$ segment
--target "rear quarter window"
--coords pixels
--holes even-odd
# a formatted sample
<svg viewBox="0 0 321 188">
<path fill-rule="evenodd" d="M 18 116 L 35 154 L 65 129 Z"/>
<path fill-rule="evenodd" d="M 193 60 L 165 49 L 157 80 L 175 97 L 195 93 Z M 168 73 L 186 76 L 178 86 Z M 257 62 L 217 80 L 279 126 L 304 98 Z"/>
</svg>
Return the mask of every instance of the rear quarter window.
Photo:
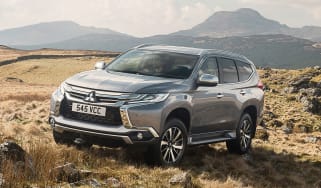
<svg viewBox="0 0 321 188">
<path fill-rule="evenodd" d="M 239 81 L 244 81 L 248 80 L 251 75 L 253 72 L 253 70 L 250 64 L 239 61 L 236 61 L 236 65 L 238 70 L 239 76 Z"/>
<path fill-rule="evenodd" d="M 237 69 L 233 60 L 224 58 L 217 58 L 219 64 L 220 72 L 221 76 L 220 76 L 222 84 L 223 83 L 234 83 L 238 82 L 238 76 Z"/>
</svg>

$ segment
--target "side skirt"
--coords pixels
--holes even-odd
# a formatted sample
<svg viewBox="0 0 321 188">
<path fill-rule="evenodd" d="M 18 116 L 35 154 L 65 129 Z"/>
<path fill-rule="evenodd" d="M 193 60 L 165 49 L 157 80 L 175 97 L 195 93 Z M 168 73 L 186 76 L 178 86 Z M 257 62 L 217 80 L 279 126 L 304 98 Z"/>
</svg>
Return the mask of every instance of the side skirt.
<svg viewBox="0 0 321 188">
<path fill-rule="evenodd" d="M 197 145 L 214 143 L 218 142 L 222 142 L 228 140 L 235 139 L 236 137 L 236 132 L 234 131 L 221 131 L 219 132 L 203 133 L 199 134 L 195 134 L 188 137 L 188 145 Z"/>
</svg>

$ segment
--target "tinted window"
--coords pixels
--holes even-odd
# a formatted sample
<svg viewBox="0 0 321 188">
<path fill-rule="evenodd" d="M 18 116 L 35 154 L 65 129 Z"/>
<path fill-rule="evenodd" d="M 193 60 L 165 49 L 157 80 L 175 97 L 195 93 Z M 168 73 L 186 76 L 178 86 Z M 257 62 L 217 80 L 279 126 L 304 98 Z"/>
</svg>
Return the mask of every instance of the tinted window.
<svg viewBox="0 0 321 188">
<path fill-rule="evenodd" d="M 238 75 L 236 67 L 234 61 L 229 59 L 222 58 L 218 58 L 219 68 L 220 66 L 221 77 L 222 83 L 233 83 L 238 82 Z"/>
<path fill-rule="evenodd" d="M 171 78 L 184 79 L 189 77 L 194 67 L 198 60 L 199 56 L 194 55 L 182 54 L 170 52 L 155 51 L 141 50 L 131 50 L 114 60 L 107 68 L 107 70 L 111 71 L 128 73 L 154 76 Z"/>
<path fill-rule="evenodd" d="M 239 73 L 239 80 L 242 81 L 248 80 L 248 79 L 252 73 L 253 72 L 252 68 L 250 64 L 239 61 L 236 61 L 237 68 Z"/>
<path fill-rule="evenodd" d="M 208 58 L 203 64 L 200 70 L 200 74 L 207 74 L 216 75 L 218 78 L 218 68 L 216 58 Z"/>
</svg>

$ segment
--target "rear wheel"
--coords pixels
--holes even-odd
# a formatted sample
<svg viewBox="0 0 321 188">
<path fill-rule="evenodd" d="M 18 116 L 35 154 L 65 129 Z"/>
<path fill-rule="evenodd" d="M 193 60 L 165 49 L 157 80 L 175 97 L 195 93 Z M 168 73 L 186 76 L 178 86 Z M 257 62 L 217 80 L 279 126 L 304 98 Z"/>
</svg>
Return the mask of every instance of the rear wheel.
<svg viewBox="0 0 321 188">
<path fill-rule="evenodd" d="M 227 148 L 230 153 L 234 153 L 243 154 L 248 152 L 251 147 L 252 137 L 255 134 L 253 133 L 255 129 L 251 116 L 249 114 L 245 113 L 246 114 L 243 114 L 236 130 L 236 139 L 226 141 Z"/>
<path fill-rule="evenodd" d="M 152 151 L 154 162 L 155 162 L 162 165 L 169 166 L 176 165 L 181 162 L 184 153 L 187 145 L 187 131 L 184 124 L 181 120 L 174 118 L 169 120 L 168 120 L 165 126 L 166 127 L 158 142 L 152 147 Z"/>
</svg>

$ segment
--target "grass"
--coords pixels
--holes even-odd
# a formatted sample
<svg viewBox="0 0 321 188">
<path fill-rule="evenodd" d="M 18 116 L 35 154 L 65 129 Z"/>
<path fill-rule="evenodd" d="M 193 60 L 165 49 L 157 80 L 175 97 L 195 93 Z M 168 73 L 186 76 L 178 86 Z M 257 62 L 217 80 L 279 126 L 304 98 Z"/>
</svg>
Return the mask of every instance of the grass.
<svg viewBox="0 0 321 188">
<path fill-rule="evenodd" d="M 72 75 L 81 71 L 93 69 L 94 63 L 101 60 L 109 61 L 112 59 L 98 58 L 72 58 L 29 60 L 18 62 L 10 65 L 0 66 L 0 81 L 2 94 L 0 98 L 0 142 L 7 140 L 14 140 L 24 148 L 32 158 L 35 168 L 35 174 L 31 174 L 26 169 L 17 174 L 15 165 L 6 160 L 1 169 L 7 183 L 5 187 L 71 187 L 65 182 L 56 182 L 55 178 L 49 174 L 50 169 L 68 162 L 74 163 L 79 169 L 93 171 L 89 178 L 94 178 L 102 182 L 111 177 L 117 178 L 125 187 L 169 187 L 169 180 L 173 175 L 184 172 L 192 174 L 193 187 L 320 187 L 321 167 L 321 140 L 315 143 L 306 142 L 305 140 L 308 136 L 321 137 L 321 132 L 316 129 L 310 133 L 301 133 L 299 126 L 304 125 L 315 127 L 321 127 L 321 120 L 320 116 L 307 113 L 301 111 L 302 105 L 296 101 L 294 94 L 283 94 L 283 90 L 289 80 L 302 74 L 308 73 L 311 69 L 297 70 L 273 70 L 270 77 L 261 79 L 275 92 L 266 92 L 265 104 L 267 110 L 273 112 L 277 117 L 270 119 L 266 113 L 265 118 L 269 126 L 267 130 L 259 129 L 257 138 L 253 140 L 253 148 L 248 155 L 241 156 L 229 154 L 223 143 L 194 147 L 188 149 L 182 165 L 170 168 L 146 165 L 142 153 L 135 153 L 139 156 L 132 156 L 124 149 L 115 149 L 94 147 L 89 150 L 81 150 L 71 147 L 56 145 L 53 140 L 50 127 L 47 123 L 50 103 L 49 99 L 52 92 L 63 80 Z M 293 120 L 293 125 L 296 129 L 294 134 L 286 134 L 282 131 L 282 127 L 276 127 L 272 124 L 273 120 L 279 120 L 284 125 Z M 6 77 L 22 78 L 23 82 L 5 81 Z M 268 139 L 261 139 L 260 134 L 268 135 Z M 261 76 L 267 72 L 260 70 Z"/>
<path fill-rule="evenodd" d="M 0 66 L 0 79 L 3 79 L 7 77 L 17 78 L 22 80 L 27 83 L 33 84 L 58 85 L 63 81 L 70 76 L 85 70 L 90 70 L 94 69 L 94 66 L 97 61 L 103 61 L 108 62 L 112 59 L 109 58 L 83 57 L 79 57 L 75 58 L 70 58 L 48 59 L 44 59 L 28 60 L 22 61 L 8 65 Z"/>
<path fill-rule="evenodd" d="M 9 182 L 7 186 L 16 187 L 20 187 L 30 185 L 41 187 L 49 186 L 66 185 L 64 182 L 57 184 L 54 177 L 50 176 L 49 170 L 57 166 L 70 162 L 74 163 L 79 169 L 92 171 L 91 177 L 98 179 L 103 181 L 110 177 L 118 178 L 122 183 L 128 187 L 144 186 L 145 187 L 165 187 L 169 185 L 168 181 L 173 175 L 187 171 L 192 175 L 194 187 L 232 187 L 236 186 L 241 187 L 308 187 L 315 186 L 320 179 L 321 160 L 302 160 L 300 156 L 284 152 L 275 152 L 272 148 L 256 145 L 249 155 L 241 156 L 228 154 L 225 148 L 220 144 L 209 146 L 190 147 L 183 162 L 179 167 L 170 168 L 146 165 L 141 159 L 134 159 L 126 153 L 126 150 L 102 148 L 95 147 L 89 150 L 80 150 L 70 147 L 42 143 L 40 136 L 33 142 L 22 145 L 33 159 L 36 173 L 32 176 L 26 169 L 17 180 L 17 175 L 13 177 L 14 171 L 12 164 L 8 163 L 4 172 L 5 179 Z"/>
</svg>

